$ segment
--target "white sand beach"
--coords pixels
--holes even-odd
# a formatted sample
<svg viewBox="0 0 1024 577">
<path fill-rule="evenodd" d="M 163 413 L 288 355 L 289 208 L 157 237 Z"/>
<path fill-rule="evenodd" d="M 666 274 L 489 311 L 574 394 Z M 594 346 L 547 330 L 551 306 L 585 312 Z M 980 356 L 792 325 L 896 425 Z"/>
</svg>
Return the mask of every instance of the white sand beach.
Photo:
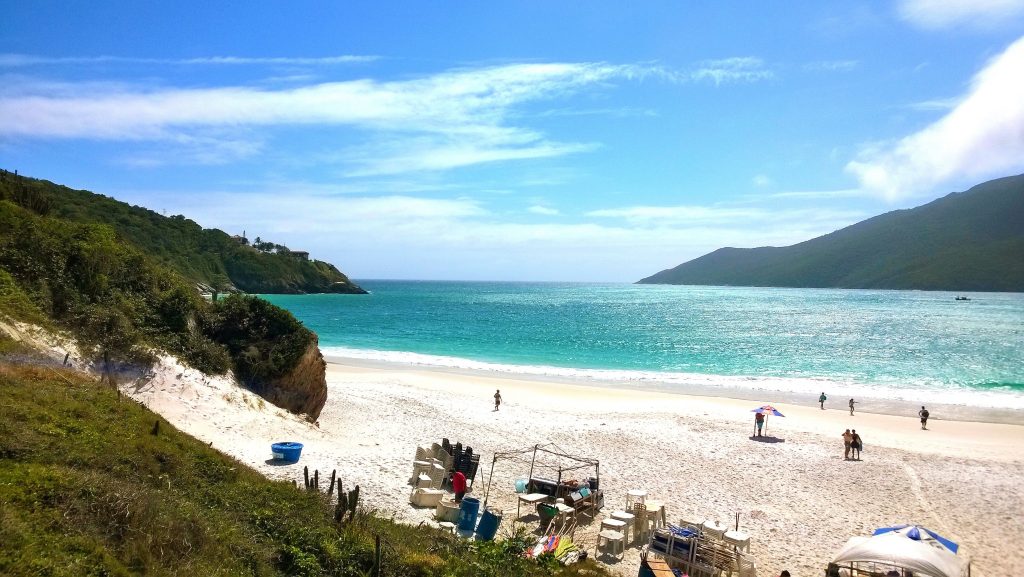
<svg viewBox="0 0 1024 577">
<path fill-rule="evenodd" d="M 813 398 L 804 406 L 775 404 L 787 416 L 769 418 L 766 441 L 752 439 L 754 405 L 749 401 L 585 386 L 403 366 L 360 366 L 353 362 L 328 364 L 329 398 L 316 427 L 268 404 L 224 378 L 211 379 L 166 360 L 150 383 L 126 390 L 178 427 L 274 478 L 301 479 L 304 464 L 327 475 L 335 468 L 346 487 L 361 485 L 364 505 L 397 520 L 413 523 L 430 520 L 433 510 L 410 507 L 408 482 L 416 446 L 447 438 L 470 446 L 483 457 L 473 495 L 482 498 L 494 452 L 553 442 L 571 453 L 598 459 L 606 506 L 591 524 L 584 523 L 576 536 L 592 553 L 599 520 L 623 505 L 628 489 L 645 489 L 649 498 L 665 502 L 669 521 L 716 519 L 731 526 L 740 512 L 740 529 L 750 534 L 759 575 L 772 576 L 787 568 L 794 575 L 821 575 L 827 562 L 850 536 L 868 534 L 877 527 L 909 522 L 925 525 L 960 543 L 973 560 L 973 575 L 994 577 L 1024 573 L 1024 556 L 1017 541 L 1024 537 L 1024 426 L 946 420 L 934 412 L 926 432 L 915 418 L 858 412 L 851 418 L 845 408 L 821 411 Z M 489 505 L 505 511 L 500 534 L 516 516 L 515 479 L 527 476 L 529 466 L 501 460 L 495 465 Z M 305 443 L 300 463 L 281 466 L 271 462 L 270 443 L 287 440 Z M 845 428 L 856 428 L 866 443 L 861 461 L 844 461 L 841 434 Z M 634 544 L 611 566 L 622 575 L 636 576 L 640 547 Z M 494 390 L 500 388 L 504 401 L 499 412 L 492 411 Z"/>
</svg>

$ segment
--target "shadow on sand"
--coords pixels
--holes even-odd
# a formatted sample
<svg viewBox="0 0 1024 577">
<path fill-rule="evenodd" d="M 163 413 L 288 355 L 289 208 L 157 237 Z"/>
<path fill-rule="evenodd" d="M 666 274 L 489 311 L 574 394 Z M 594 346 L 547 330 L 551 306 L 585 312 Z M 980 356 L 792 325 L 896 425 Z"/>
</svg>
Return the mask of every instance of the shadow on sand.
<svg viewBox="0 0 1024 577">
<path fill-rule="evenodd" d="M 277 466 L 281 466 L 292 465 L 296 464 L 296 463 L 280 459 L 275 459 L 271 458 L 264 461 L 266 465 Z"/>
<path fill-rule="evenodd" d="M 769 443 L 781 443 L 785 442 L 785 439 L 767 435 L 761 436 L 757 436 L 753 435 L 749 437 L 749 439 L 756 442 Z"/>
</svg>

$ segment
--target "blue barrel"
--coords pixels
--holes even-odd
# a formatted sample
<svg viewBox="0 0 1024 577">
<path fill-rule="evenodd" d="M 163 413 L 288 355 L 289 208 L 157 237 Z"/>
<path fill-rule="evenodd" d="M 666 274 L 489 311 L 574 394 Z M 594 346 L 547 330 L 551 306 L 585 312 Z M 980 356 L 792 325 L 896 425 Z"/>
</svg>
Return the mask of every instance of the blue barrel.
<svg viewBox="0 0 1024 577">
<path fill-rule="evenodd" d="M 479 509 L 480 503 L 478 499 L 470 497 L 464 497 L 460 506 L 460 515 L 458 525 L 460 531 L 472 532 L 476 526 L 477 516 Z"/>
<path fill-rule="evenodd" d="M 293 442 L 272 443 L 272 452 L 275 459 L 277 459 L 293 463 L 298 462 L 303 447 L 303 443 Z"/>
<path fill-rule="evenodd" d="M 477 527 L 475 538 L 478 540 L 487 541 L 493 540 L 501 520 L 501 515 L 493 513 L 490 509 L 485 509 L 483 514 Z"/>
</svg>

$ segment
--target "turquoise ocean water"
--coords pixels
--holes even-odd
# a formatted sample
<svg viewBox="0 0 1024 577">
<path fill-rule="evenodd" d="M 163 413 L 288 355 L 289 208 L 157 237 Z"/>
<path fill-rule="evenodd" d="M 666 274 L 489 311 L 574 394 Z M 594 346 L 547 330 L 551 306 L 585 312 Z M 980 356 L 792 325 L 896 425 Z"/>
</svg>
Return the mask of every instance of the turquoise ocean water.
<svg viewBox="0 0 1024 577">
<path fill-rule="evenodd" d="M 401 281 L 359 281 L 370 295 L 271 295 L 264 297 L 288 309 L 317 334 L 325 356 L 593 381 L 604 385 L 707 392 L 764 391 L 816 397 L 823 389 L 840 405 L 847 397 L 1024 410 L 1024 294 L 969 293 L 971 301 L 955 301 L 953 292 L 707 287 L 613 284 Z"/>
</svg>

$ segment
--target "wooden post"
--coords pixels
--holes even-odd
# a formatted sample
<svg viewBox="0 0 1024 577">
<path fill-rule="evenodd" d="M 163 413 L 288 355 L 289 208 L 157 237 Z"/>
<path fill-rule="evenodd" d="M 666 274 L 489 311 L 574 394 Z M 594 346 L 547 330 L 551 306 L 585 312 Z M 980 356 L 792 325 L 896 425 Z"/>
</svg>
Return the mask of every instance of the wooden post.
<svg viewBox="0 0 1024 577">
<path fill-rule="evenodd" d="M 373 577 L 380 577 L 381 573 L 382 558 L 381 539 L 379 535 L 375 535 L 375 561 L 373 569 Z"/>
</svg>

